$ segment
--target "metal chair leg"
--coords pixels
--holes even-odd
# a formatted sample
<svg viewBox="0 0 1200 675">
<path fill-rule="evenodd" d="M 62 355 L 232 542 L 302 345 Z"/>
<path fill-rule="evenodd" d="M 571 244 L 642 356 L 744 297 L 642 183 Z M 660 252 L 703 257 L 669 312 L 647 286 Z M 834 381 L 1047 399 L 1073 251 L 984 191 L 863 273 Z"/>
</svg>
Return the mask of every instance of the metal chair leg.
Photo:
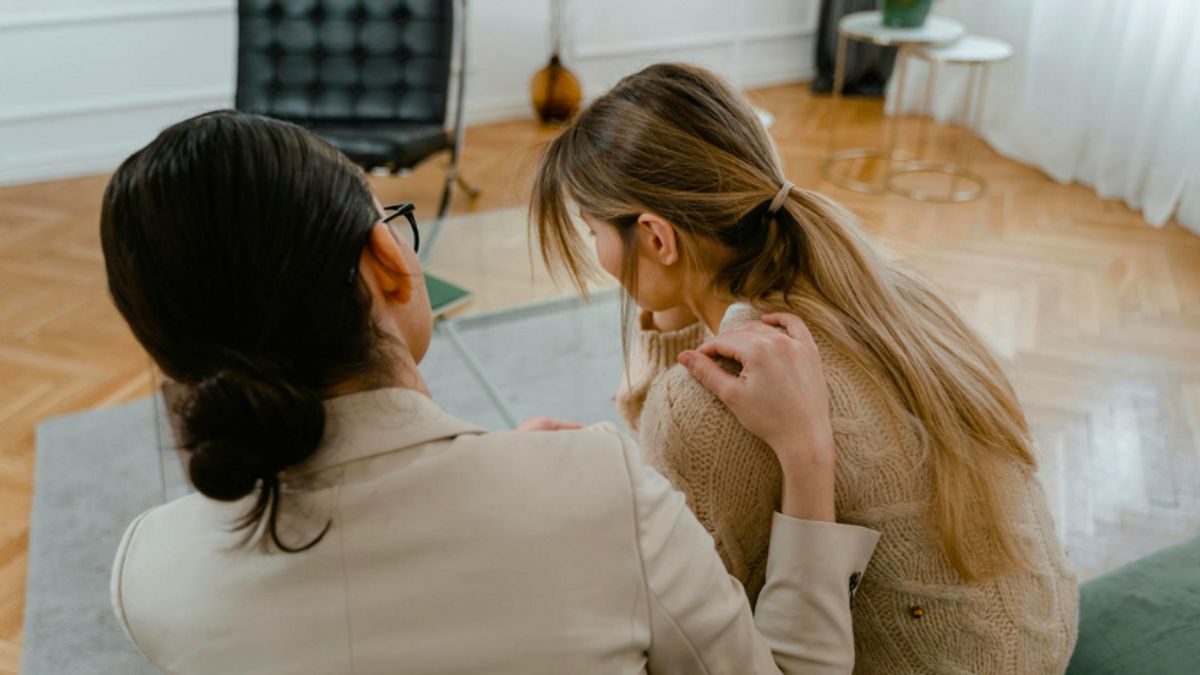
<svg viewBox="0 0 1200 675">
<path fill-rule="evenodd" d="M 457 156 L 452 156 L 450 166 L 447 171 L 446 178 L 436 218 L 434 222 L 429 228 L 422 246 L 418 254 L 420 260 L 423 265 L 427 264 L 434 248 L 449 210 L 453 195 L 454 184 L 459 180 L 457 174 Z"/>
<path fill-rule="evenodd" d="M 465 89 L 467 54 L 466 45 L 466 0 L 456 0 L 457 10 L 456 30 L 458 72 L 456 78 L 456 99 L 454 115 L 453 144 L 450 150 L 450 162 L 436 220 L 429 229 L 428 236 L 419 254 L 422 264 L 427 264 L 432 253 L 451 203 L 454 183 L 458 183 L 472 200 L 479 195 L 479 191 L 468 185 L 458 174 L 458 164 L 462 151 L 465 132 Z"/>
<path fill-rule="evenodd" d="M 472 200 L 477 199 L 481 194 L 481 190 L 466 181 L 461 174 L 455 176 L 455 180 L 460 189 Z"/>
</svg>

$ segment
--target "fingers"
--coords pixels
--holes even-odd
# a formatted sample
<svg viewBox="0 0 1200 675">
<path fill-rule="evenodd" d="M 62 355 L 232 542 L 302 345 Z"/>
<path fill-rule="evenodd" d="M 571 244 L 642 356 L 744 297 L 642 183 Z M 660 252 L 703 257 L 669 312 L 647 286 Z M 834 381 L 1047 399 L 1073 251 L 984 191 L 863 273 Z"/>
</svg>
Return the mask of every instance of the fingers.
<svg viewBox="0 0 1200 675">
<path fill-rule="evenodd" d="M 813 342 L 813 337 L 806 324 L 797 316 L 791 314 L 781 313 L 773 313 L 762 316 L 761 321 L 770 326 L 782 328 L 794 339 L 806 342 Z"/>
<path fill-rule="evenodd" d="M 775 353 L 788 348 L 793 340 L 780 331 L 758 323 L 758 328 L 745 327 L 715 336 L 698 347 L 697 351 L 711 358 L 722 356 L 745 364 L 766 354 Z"/>
<path fill-rule="evenodd" d="M 754 332 L 739 330 L 721 334 L 711 338 L 694 350 L 707 357 L 712 358 L 720 356 L 742 362 L 746 360 L 757 347 L 757 343 L 765 338 Z"/>
<path fill-rule="evenodd" d="M 812 336 L 805 323 L 795 315 L 783 313 L 764 314 L 760 320 L 751 321 L 739 327 L 726 331 L 723 335 L 746 333 L 765 335 L 774 335 L 785 334 L 795 340 L 808 343 L 812 343 Z"/>
<path fill-rule="evenodd" d="M 516 431 L 550 431 L 582 429 L 583 425 L 573 422 L 566 421 L 543 417 L 534 417 L 526 420 L 517 427 Z"/>
<path fill-rule="evenodd" d="M 738 327 L 725 332 L 726 334 L 733 333 L 755 333 L 764 335 L 781 334 L 781 329 L 770 326 L 759 320 L 755 320 Z"/>
<path fill-rule="evenodd" d="M 545 420 L 545 418 L 532 417 L 525 420 L 516 427 L 516 431 L 531 431 L 538 430 Z"/>
<path fill-rule="evenodd" d="M 735 395 L 738 378 L 722 369 L 713 359 L 696 350 L 690 350 L 681 353 L 678 359 L 701 384 L 715 395 L 728 403 L 730 397 Z"/>
</svg>

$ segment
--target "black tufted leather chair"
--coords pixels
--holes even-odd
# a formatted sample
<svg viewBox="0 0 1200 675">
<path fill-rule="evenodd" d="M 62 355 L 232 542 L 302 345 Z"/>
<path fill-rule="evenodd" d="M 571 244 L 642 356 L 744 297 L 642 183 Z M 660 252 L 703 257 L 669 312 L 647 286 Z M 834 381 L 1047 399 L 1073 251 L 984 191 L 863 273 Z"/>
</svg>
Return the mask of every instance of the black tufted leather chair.
<svg viewBox="0 0 1200 675">
<path fill-rule="evenodd" d="M 324 137 L 367 170 L 385 169 L 393 173 L 409 170 L 435 153 L 448 149 L 452 156 L 437 219 L 422 253 L 427 255 L 449 205 L 452 187 L 456 181 L 474 196 L 474 192 L 456 173 L 463 135 L 464 68 L 455 80 L 457 100 L 452 129 L 447 128 L 456 14 L 462 17 L 456 0 L 239 0 L 239 38 L 236 106 L 241 110 L 300 123 Z M 458 63 L 465 64 L 465 33 L 459 30 Z"/>
</svg>

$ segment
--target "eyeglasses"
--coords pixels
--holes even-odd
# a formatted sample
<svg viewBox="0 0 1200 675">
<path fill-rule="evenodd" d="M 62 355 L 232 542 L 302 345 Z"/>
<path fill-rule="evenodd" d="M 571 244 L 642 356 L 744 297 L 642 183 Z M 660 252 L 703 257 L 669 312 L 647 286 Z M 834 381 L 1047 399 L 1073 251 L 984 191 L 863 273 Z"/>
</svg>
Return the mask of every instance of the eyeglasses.
<svg viewBox="0 0 1200 675">
<path fill-rule="evenodd" d="M 384 210 L 390 212 L 381 222 L 385 224 L 390 224 L 392 220 L 402 216 L 406 217 L 410 225 L 411 233 L 411 239 L 407 239 L 413 248 L 414 252 L 419 251 L 420 237 L 418 228 L 414 214 L 415 208 L 414 204 L 409 202 L 394 205 L 384 206 Z"/>
<path fill-rule="evenodd" d="M 418 226 L 414 215 L 415 207 L 411 201 L 399 204 L 384 206 L 383 210 L 388 213 L 380 222 L 389 226 L 390 230 L 399 238 L 405 239 L 412 247 L 415 252 L 419 250 L 420 238 Z M 390 222 L 402 216 L 406 217 L 410 226 L 410 236 L 405 236 L 403 232 L 397 233 L 397 229 Z M 350 269 L 347 282 L 353 285 L 358 271 L 358 266 L 356 262 Z"/>
</svg>

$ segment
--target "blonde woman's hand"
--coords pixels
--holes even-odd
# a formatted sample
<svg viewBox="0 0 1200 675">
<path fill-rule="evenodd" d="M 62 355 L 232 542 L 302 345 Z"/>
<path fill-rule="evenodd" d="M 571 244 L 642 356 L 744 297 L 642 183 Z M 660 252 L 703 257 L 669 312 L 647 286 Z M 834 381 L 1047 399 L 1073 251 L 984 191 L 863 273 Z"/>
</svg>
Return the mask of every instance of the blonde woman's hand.
<svg viewBox="0 0 1200 675">
<path fill-rule="evenodd" d="M 699 381 L 726 404 L 746 429 L 770 445 L 779 459 L 785 482 L 783 513 L 796 517 L 833 521 L 833 478 L 835 455 L 828 397 L 818 349 L 802 319 L 788 314 L 770 314 L 739 329 L 718 335 L 697 349 L 683 352 L 679 360 Z M 741 372 L 735 375 L 724 370 L 714 359 L 719 356 L 741 363 Z"/>
</svg>

